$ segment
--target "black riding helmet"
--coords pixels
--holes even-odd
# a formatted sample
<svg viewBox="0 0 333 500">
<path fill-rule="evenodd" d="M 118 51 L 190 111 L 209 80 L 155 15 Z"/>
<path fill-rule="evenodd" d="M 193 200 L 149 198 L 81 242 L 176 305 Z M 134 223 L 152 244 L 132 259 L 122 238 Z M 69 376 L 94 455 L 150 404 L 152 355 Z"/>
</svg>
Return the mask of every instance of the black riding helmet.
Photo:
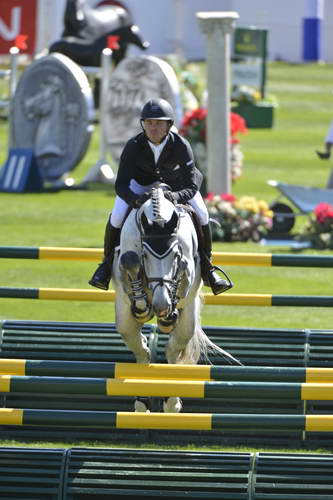
<svg viewBox="0 0 333 500">
<path fill-rule="evenodd" d="M 150 99 L 143 107 L 141 112 L 140 121 L 148 119 L 163 120 L 170 122 L 170 127 L 174 124 L 174 113 L 172 108 L 168 101 L 161 99 Z"/>
</svg>

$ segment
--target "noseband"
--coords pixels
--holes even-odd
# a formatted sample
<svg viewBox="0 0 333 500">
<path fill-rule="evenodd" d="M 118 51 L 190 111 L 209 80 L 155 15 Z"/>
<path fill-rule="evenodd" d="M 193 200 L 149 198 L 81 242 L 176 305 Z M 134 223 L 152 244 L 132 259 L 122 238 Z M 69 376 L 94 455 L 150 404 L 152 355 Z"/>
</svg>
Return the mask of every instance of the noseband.
<svg viewBox="0 0 333 500">
<path fill-rule="evenodd" d="M 180 282 L 182 273 L 181 272 L 181 264 L 183 255 L 183 251 L 175 234 L 171 235 L 174 239 L 174 240 L 168 251 L 162 255 L 158 255 L 146 241 L 151 239 L 151 236 L 146 236 L 142 234 L 141 237 L 141 242 L 143 251 L 142 254 L 142 267 L 146 284 L 155 283 L 155 285 L 152 290 L 153 295 L 158 286 L 165 286 L 169 294 L 172 306 L 172 310 L 176 307 L 178 300 L 176 295 Z M 145 252 L 159 259 L 165 258 L 175 246 L 177 246 L 177 250 L 175 271 L 172 278 L 165 278 L 161 276 L 154 276 L 148 277 L 145 265 L 145 260 L 144 258 Z M 170 235 L 163 236 L 159 235 L 152 238 L 159 238 L 161 240 L 166 240 L 170 238 Z"/>
<path fill-rule="evenodd" d="M 155 282 L 155 284 L 152 289 L 152 295 L 158 286 L 166 287 L 171 301 L 171 312 L 175 311 L 179 299 L 177 293 L 183 273 L 182 261 L 183 255 L 183 251 L 178 239 L 176 232 L 165 234 L 160 234 L 146 235 L 138 219 L 137 222 L 140 232 L 142 253 L 141 258 L 141 265 L 145 283 L 148 285 Z M 162 276 L 154 276 L 148 277 L 148 274 L 146 270 L 144 257 L 147 253 L 156 258 L 161 260 L 166 257 L 167 257 L 174 247 L 177 247 L 175 272 L 171 278 L 165 278 Z M 157 251 L 152 245 L 155 242 L 160 244 L 160 249 L 167 248 L 166 250 Z M 177 225 L 176 231 L 178 228 L 178 223 Z M 169 239 L 169 246 L 167 243 Z"/>
</svg>

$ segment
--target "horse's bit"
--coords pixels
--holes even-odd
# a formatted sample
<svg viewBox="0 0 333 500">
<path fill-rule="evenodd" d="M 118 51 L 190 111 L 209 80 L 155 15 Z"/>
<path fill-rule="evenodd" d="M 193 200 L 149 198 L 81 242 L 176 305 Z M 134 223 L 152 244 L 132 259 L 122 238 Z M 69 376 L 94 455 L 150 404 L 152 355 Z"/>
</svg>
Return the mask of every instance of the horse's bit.
<svg viewBox="0 0 333 500">
<path fill-rule="evenodd" d="M 174 274 L 171 279 L 167 279 L 160 276 L 158 277 L 148 277 L 145 267 L 144 260 L 145 252 L 152 253 L 148 244 L 145 244 L 145 237 L 141 236 L 143 250 L 142 255 L 142 268 L 146 284 L 152 283 L 156 283 L 152 290 L 152 294 L 154 294 L 155 290 L 158 286 L 165 286 L 169 294 L 171 305 L 168 316 L 164 318 L 160 318 L 161 323 L 166 326 L 174 323 L 178 317 L 178 312 L 176 308 L 180 298 L 177 295 L 184 269 L 183 253 L 182 248 L 179 244 L 177 239 L 176 243 L 178 248 L 175 270 Z M 159 238 L 163 238 L 163 236 L 158 236 Z"/>
</svg>

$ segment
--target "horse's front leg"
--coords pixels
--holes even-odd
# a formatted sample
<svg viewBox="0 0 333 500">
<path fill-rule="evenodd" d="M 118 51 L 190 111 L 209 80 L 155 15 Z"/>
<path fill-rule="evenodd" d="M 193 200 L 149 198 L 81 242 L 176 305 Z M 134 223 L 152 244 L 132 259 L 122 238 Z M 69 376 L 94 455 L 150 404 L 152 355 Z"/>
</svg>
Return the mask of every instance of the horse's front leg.
<svg viewBox="0 0 333 500">
<path fill-rule="evenodd" d="M 198 362 L 200 355 L 200 347 L 196 341 L 196 337 L 195 333 L 198 325 L 199 318 L 196 301 L 198 299 L 195 299 L 192 304 L 187 305 L 181 312 L 178 322 L 174 330 L 169 336 L 169 340 L 166 346 L 166 356 L 168 363 L 179 364 L 195 364 Z M 164 412 L 180 412 L 182 408 L 182 400 L 178 397 L 165 398 L 163 405 Z"/>
<path fill-rule="evenodd" d="M 179 339 L 180 335 L 179 330 L 181 323 L 181 318 L 178 324 L 172 332 L 170 333 L 168 342 L 166 346 L 166 356 L 168 363 L 174 364 L 179 363 L 179 359 L 181 356 L 181 354 L 185 348 L 188 341 L 184 336 L 180 341 Z M 180 397 L 170 397 L 164 398 L 163 405 L 163 411 L 167 413 L 179 413 L 182 408 L 182 402 Z"/>
<path fill-rule="evenodd" d="M 166 347 L 166 356 L 168 363 L 176 364 L 180 362 L 181 354 L 185 349 L 187 344 L 191 337 L 191 335 L 187 335 L 185 330 L 182 333 L 182 325 L 183 323 L 181 314 L 178 324 L 170 335 L 169 340 Z M 182 402 L 180 397 L 170 397 L 164 399 L 163 404 L 163 411 L 167 413 L 177 413 L 181 411 L 182 407 Z"/>
<path fill-rule="evenodd" d="M 128 348 L 135 356 L 136 363 L 149 363 L 151 354 L 146 337 L 141 332 L 141 325 L 132 316 L 129 307 L 126 307 L 126 303 L 122 301 L 117 301 L 116 308 L 116 314 L 117 330 L 121 335 L 124 342 Z M 134 405 L 134 410 L 137 412 L 149 412 L 151 408 L 151 402 L 150 398 L 144 397 L 136 397 Z"/>
<path fill-rule="evenodd" d="M 131 312 L 131 306 L 127 295 L 117 287 L 116 296 L 115 310 L 117 330 L 121 335 L 123 340 L 128 348 L 134 355 L 137 363 L 150 363 L 150 351 L 146 337 L 141 332 L 142 325 L 134 318 Z"/>
</svg>

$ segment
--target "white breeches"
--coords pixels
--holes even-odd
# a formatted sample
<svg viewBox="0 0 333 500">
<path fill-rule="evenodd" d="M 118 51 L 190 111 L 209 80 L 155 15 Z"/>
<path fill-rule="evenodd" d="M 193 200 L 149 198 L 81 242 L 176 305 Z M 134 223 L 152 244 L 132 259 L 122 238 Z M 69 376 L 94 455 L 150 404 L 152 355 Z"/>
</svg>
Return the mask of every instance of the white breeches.
<svg viewBox="0 0 333 500">
<path fill-rule="evenodd" d="M 110 218 L 110 222 L 113 227 L 120 228 L 128 208 L 128 204 L 124 200 L 118 196 L 116 196 L 114 206 Z M 193 198 L 188 201 L 196 213 L 202 226 L 209 224 L 209 217 L 207 208 L 201 195 L 199 191 L 198 191 Z M 130 188 L 135 194 L 139 195 L 143 194 L 151 189 L 154 185 L 143 186 L 138 184 L 133 178 L 130 183 Z"/>
</svg>

